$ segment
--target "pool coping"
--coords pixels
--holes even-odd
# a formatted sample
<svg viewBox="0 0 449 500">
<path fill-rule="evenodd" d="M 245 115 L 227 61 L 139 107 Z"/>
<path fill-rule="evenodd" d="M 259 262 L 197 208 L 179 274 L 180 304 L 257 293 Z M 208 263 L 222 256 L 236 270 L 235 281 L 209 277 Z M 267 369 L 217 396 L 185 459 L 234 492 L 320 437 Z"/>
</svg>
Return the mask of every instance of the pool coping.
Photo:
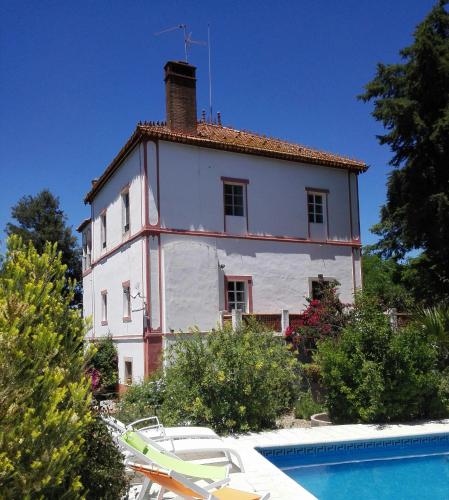
<svg viewBox="0 0 449 500">
<path fill-rule="evenodd" d="M 309 445 L 327 444 L 351 441 L 352 442 L 377 439 L 395 438 L 424 435 L 449 433 L 449 419 L 407 424 L 364 424 L 336 425 L 308 428 L 279 429 L 279 430 L 235 436 L 223 438 L 229 446 L 234 448 L 240 453 L 245 469 L 245 479 L 255 491 L 269 491 L 271 500 L 318 500 L 312 494 L 288 476 L 257 451 L 256 448 L 266 448 Z"/>
</svg>

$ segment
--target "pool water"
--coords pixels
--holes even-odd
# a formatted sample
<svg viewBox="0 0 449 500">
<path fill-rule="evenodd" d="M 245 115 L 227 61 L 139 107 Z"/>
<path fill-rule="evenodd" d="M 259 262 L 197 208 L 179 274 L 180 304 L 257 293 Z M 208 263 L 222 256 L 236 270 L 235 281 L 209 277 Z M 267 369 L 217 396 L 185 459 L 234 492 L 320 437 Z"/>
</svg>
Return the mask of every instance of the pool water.
<svg viewBox="0 0 449 500">
<path fill-rule="evenodd" d="M 357 499 L 372 500 L 430 499 L 435 500 L 449 499 L 449 434 L 421 436 L 410 438 L 329 444 L 258 449 L 260 453 L 320 500 L 353 500 Z"/>
</svg>

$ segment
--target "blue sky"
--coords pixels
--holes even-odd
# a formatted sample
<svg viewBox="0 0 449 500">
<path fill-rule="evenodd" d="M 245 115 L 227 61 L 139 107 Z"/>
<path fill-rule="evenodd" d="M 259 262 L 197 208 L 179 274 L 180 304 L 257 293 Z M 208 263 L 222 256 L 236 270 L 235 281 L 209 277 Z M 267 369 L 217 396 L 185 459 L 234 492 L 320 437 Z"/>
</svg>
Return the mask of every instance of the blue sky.
<svg viewBox="0 0 449 500">
<path fill-rule="evenodd" d="M 365 84 L 374 76 L 377 62 L 393 63 L 399 60 L 398 51 L 411 43 L 413 30 L 435 3 L 431 0 L 370 0 L 225 1 L 177 1 L 173 0 L 133 1 L 22 1 L 0 0 L 0 177 L 2 185 L 0 200 L 0 239 L 4 239 L 3 229 L 9 219 L 11 206 L 22 196 L 48 188 L 59 196 L 70 223 L 75 226 L 90 213 L 82 201 L 92 178 L 99 176 L 133 131 L 138 120 L 163 120 L 165 113 L 163 66 L 166 60 L 183 58 L 182 33 L 175 32 L 155 37 L 154 32 L 185 22 L 197 40 L 206 40 L 207 24 L 211 26 L 212 48 L 213 103 L 215 111 L 221 111 L 223 123 L 362 159 L 370 165 L 370 170 L 359 178 L 363 243 L 374 242 L 368 228 L 378 220 L 379 208 L 385 199 L 385 184 L 390 154 L 389 148 L 379 146 L 375 137 L 382 129 L 370 115 L 371 106 L 356 100 Z M 199 45 L 191 50 L 190 62 L 198 66 L 198 109 L 208 108 L 207 50 Z"/>
</svg>

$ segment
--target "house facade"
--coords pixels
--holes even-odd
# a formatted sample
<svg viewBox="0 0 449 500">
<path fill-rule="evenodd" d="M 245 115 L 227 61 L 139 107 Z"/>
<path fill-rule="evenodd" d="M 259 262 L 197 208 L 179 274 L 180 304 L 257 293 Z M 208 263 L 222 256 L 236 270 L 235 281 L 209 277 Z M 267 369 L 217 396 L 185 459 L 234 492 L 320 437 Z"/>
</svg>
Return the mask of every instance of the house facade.
<svg viewBox="0 0 449 500">
<path fill-rule="evenodd" d="M 92 317 L 92 327 L 88 335 L 90 340 L 110 334 L 118 346 L 120 383 L 125 385 L 144 377 L 157 368 L 165 344 L 178 332 L 194 327 L 206 332 L 216 327 L 224 311 L 240 310 L 245 313 L 279 315 L 282 309 L 297 313 L 302 311 L 318 279 L 337 280 L 340 284 L 339 292 L 343 302 L 351 302 L 355 290 L 361 286 L 358 175 L 368 167 L 362 162 L 228 127 L 197 120 L 195 78 L 195 67 L 181 62 L 168 62 L 165 67 L 167 121 L 163 123 L 140 123 L 131 137 L 100 178 L 94 181 L 84 201 L 91 206 L 91 217 L 78 226 L 83 238 L 83 315 Z"/>
</svg>

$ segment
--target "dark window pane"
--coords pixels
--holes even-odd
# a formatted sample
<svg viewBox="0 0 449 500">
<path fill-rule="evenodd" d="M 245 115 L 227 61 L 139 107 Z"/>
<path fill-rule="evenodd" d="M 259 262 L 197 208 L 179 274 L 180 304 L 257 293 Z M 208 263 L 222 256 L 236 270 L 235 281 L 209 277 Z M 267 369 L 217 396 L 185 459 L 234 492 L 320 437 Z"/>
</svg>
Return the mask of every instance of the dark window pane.
<svg viewBox="0 0 449 500">
<path fill-rule="evenodd" d="M 226 184 L 224 186 L 224 190 L 225 194 L 233 195 L 232 194 L 232 185 Z"/>
<path fill-rule="evenodd" d="M 225 215 L 227 215 L 232 216 L 233 214 L 233 210 L 232 206 L 228 205 L 226 206 L 225 207 Z"/>
<path fill-rule="evenodd" d="M 318 214 L 322 214 L 322 207 L 323 209 L 322 205 L 316 205 L 315 208 L 315 212 Z"/>
<path fill-rule="evenodd" d="M 313 203 L 314 199 L 313 201 L 313 195 L 309 194 L 308 197 L 308 203 Z"/>
<path fill-rule="evenodd" d="M 238 281 L 240 282 L 235 282 L 236 286 L 236 290 L 239 291 L 243 291 L 244 289 L 244 282 Z"/>
<path fill-rule="evenodd" d="M 315 203 L 322 204 L 322 195 L 315 195 Z"/>
<path fill-rule="evenodd" d="M 243 216 L 244 214 L 243 207 L 241 206 L 236 206 L 234 209 L 234 214 L 232 215 L 239 216 Z"/>
<path fill-rule="evenodd" d="M 323 223 L 323 216 L 321 214 L 317 214 L 316 217 L 316 223 Z"/>
<path fill-rule="evenodd" d="M 314 217 L 313 213 L 309 213 L 309 222 L 312 223 L 314 222 Z"/>
<path fill-rule="evenodd" d="M 243 186 L 239 185 L 233 185 L 234 190 L 234 194 L 237 196 L 243 196 Z"/>
</svg>

